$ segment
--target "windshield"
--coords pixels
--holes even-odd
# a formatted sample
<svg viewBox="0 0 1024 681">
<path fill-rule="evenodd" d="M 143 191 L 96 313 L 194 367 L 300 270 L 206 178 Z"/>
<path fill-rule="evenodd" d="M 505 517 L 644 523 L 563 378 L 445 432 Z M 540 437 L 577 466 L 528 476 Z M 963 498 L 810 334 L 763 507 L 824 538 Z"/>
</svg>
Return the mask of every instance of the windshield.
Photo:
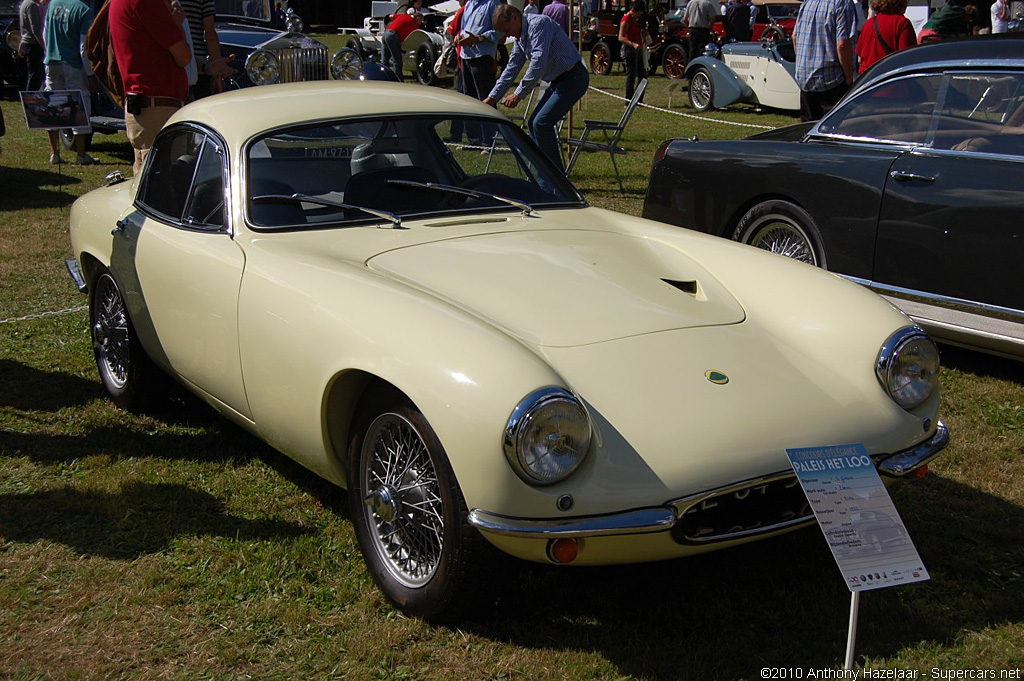
<svg viewBox="0 0 1024 681">
<path fill-rule="evenodd" d="M 271 0 L 216 0 L 215 4 L 217 16 L 241 16 L 266 20 L 271 20 Z"/>
<path fill-rule="evenodd" d="M 385 222 L 400 225 L 403 218 L 422 218 L 445 214 L 518 211 L 528 213 L 539 207 L 585 205 L 581 196 L 559 171 L 553 168 L 519 129 L 507 121 L 431 116 L 340 121 L 275 131 L 249 143 L 246 164 L 248 193 L 246 207 L 248 220 L 256 229 L 315 228 Z M 462 135 L 487 142 L 471 143 L 456 141 Z"/>
</svg>

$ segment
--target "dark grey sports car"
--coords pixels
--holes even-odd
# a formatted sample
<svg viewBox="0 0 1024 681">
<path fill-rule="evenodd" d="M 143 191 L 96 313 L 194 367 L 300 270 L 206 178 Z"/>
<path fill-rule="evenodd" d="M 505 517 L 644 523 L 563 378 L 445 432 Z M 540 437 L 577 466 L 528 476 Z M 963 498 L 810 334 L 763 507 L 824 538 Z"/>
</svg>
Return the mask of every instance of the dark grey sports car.
<svg viewBox="0 0 1024 681">
<path fill-rule="evenodd" d="M 841 103 L 821 121 L 787 127 L 735 141 L 669 140 L 655 155 L 643 216 L 750 244 L 835 271 L 886 296 L 943 341 L 1024 359 L 1024 282 L 1018 270 L 1024 260 L 1024 41 L 1018 33 L 916 47 L 887 57 L 862 76 Z"/>
</svg>

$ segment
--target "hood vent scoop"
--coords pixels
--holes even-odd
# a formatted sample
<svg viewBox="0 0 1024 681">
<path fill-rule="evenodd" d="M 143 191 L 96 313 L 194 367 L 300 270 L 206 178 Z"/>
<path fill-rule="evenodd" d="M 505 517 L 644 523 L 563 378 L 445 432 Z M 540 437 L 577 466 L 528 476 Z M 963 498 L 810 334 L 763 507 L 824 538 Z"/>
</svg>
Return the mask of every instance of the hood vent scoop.
<svg viewBox="0 0 1024 681">
<path fill-rule="evenodd" d="M 700 290 L 696 280 L 681 281 L 662 278 L 662 281 L 685 293 L 698 297 Z"/>
</svg>

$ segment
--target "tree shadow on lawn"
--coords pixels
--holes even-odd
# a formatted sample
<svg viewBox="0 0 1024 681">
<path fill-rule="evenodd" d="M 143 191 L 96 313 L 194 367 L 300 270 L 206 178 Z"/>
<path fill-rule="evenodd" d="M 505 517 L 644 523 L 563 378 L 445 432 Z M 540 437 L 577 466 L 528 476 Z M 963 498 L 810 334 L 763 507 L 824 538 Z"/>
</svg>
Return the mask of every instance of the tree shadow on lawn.
<svg viewBox="0 0 1024 681">
<path fill-rule="evenodd" d="M 308 534 L 315 531 L 286 521 L 267 519 L 252 520 L 226 514 L 222 501 L 208 493 L 177 484 L 152 484 L 133 482 L 125 485 L 116 493 L 84 491 L 69 487 L 36 493 L 0 495 L 0 536 L 9 541 L 25 543 L 48 540 L 62 544 L 83 555 L 130 560 L 167 549 L 176 537 L 212 535 L 243 540 L 276 540 Z"/>
<path fill-rule="evenodd" d="M 603 568 L 530 569 L 518 577 L 514 596 L 501 601 L 495 616 L 471 627 L 481 636 L 530 648 L 597 651 L 625 677 L 662 679 L 759 678 L 761 667 L 835 668 L 842 665 L 845 650 L 850 596 L 819 529 L 812 527 L 779 538 L 678 561 L 657 564 Z M 906 648 L 952 645 L 968 631 L 1024 620 L 1024 552 L 1019 541 L 1024 509 L 972 488 L 933 475 L 893 490 L 895 501 L 932 578 L 929 582 L 862 593 L 856 649 L 859 661 L 896 656 Z"/>
<path fill-rule="evenodd" d="M 29 168 L 10 168 L 0 164 L 0 214 L 35 208 L 51 208 L 61 206 L 70 206 L 77 197 L 63 188 L 83 183 L 83 179 L 59 171 L 55 165 L 53 170 L 37 170 Z"/>
</svg>

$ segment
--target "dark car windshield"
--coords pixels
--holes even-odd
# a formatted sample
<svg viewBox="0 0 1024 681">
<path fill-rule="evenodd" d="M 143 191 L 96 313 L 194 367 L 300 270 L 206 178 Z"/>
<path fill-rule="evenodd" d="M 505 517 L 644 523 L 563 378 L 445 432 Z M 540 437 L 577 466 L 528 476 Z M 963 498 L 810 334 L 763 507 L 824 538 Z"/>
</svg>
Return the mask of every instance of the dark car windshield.
<svg viewBox="0 0 1024 681">
<path fill-rule="evenodd" d="M 339 121 L 275 131 L 252 141 L 247 148 L 247 218 L 256 229 L 309 228 L 387 221 L 397 224 L 404 218 L 459 213 L 529 211 L 541 207 L 585 205 L 581 196 L 559 171 L 555 170 L 519 129 L 506 121 L 427 116 Z M 460 125 L 465 141 L 457 141 Z"/>
<path fill-rule="evenodd" d="M 272 17 L 271 0 L 215 0 L 215 4 L 217 16 L 221 17 L 226 16 L 238 16 L 256 19 L 270 20 Z"/>
</svg>

